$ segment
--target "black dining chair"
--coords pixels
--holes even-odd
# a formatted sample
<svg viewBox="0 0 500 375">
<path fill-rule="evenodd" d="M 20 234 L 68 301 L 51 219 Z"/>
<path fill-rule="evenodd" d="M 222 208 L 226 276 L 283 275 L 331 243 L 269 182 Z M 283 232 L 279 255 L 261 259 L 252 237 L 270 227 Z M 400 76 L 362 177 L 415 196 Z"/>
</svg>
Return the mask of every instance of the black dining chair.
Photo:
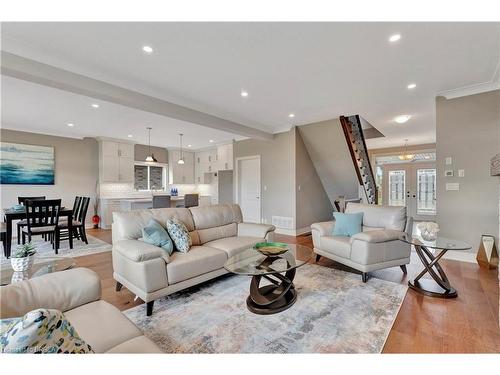
<svg viewBox="0 0 500 375">
<path fill-rule="evenodd" d="M 67 220 L 61 221 L 56 229 L 57 235 L 56 235 L 59 239 L 59 241 L 69 239 L 70 234 L 74 238 L 80 239 L 88 245 L 88 240 L 86 235 L 85 226 L 85 222 L 88 209 L 90 201 L 90 197 L 75 197 L 75 203 L 73 209 L 73 215 L 72 226 L 73 232 L 69 233 Z"/>
<path fill-rule="evenodd" d="M 47 198 L 44 196 L 32 197 L 28 197 L 18 196 L 18 204 L 20 204 L 25 205 L 25 201 L 28 200 L 44 200 Z M 21 228 L 25 227 L 27 224 L 25 219 L 18 221 L 17 226 L 17 243 L 20 244 L 21 236 Z"/>
<path fill-rule="evenodd" d="M 185 194 L 184 197 L 184 206 L 185 208 L 194 207 L 199 205 L 199 194 Z"/>
<path fill-rule="evenodd" d="M 53 246 L 56 254 L 58 254 L 59 244 L 59 240 L 56 229 L 58 225 L 59 214 L 61 209 L 61 199 L 53 199 L 49 200 L 25 200 L 26 214 L 26 219 L 27 225 L 22 230 L 22 244 L 26 244 L 26 237 L 30 243 L 33 235 L 54 235 Z"/>
<path fill-rule="evenodd" d="M 153 208 L 170 208 L 171 206 L 171 196 L 169 195 L 154 195 L 152 200 Z"/>
<path fill-rule="evenodd" d="M 0 239 L 2 243 L 3 247 L 4 254 L 6 258 L 8 258 L 10 257 L 10 253 L 7 252 L 7 248 L 6 239 L 7 239 L 6 232 L 6 225 L 4 222 L 0 222 Z"/>
</svg>

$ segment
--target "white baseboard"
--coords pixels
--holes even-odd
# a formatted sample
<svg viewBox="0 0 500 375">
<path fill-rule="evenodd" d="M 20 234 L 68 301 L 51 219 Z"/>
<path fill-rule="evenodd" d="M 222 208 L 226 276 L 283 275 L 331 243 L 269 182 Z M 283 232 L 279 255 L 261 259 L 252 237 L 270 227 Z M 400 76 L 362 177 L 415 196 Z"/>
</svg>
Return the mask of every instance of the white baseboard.
<svg viewBox="0 0 500 375">
<path fill-rule="evenodd" d="M 306 226 L 308 227 L 305 227 L 297 229 L 291 229 L 277 228 L 275 229 L 275 233 L 285 235 L 294 236 L 298 236 L 306 234 L 311 232 L 311 230 L 310 226 Z"/>
<path fill-rule="evenodd" d="M 443 257 L 443 259 L 447 259 L 460 261 L 472 263 L 476 263 L 476 255 L 478 254 L 468 251 L 448 251 Z"/>
</svg>

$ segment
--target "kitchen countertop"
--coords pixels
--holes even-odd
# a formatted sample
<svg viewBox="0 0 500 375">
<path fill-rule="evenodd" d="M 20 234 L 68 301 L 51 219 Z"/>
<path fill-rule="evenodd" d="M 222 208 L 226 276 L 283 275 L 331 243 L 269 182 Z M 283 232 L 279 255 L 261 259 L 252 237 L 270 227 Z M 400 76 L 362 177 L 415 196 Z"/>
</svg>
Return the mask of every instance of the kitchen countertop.
<svg viewBox="0 0 500 375">
<path fill-rule="evenodd" d="M 100 199 L 107 200 L 112 200 L 128 202 L 137 203 L 147 203 L 152 202 L 152 197 L 148 198 L 102 198 Z M 184 199 L 184 195 L 181 195 L 177 196 L 171 196 L 171 200 L 180 200 Z M 200 197 L 211 197 L 208 195 L 200 195 Z"/>
</svg>

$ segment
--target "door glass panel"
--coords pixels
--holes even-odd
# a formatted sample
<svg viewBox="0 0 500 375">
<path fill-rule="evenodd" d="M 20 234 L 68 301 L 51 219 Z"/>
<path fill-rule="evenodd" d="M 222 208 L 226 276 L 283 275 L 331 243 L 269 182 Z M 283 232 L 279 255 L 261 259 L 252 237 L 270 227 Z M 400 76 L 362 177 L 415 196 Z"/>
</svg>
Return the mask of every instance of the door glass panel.
<svg viewBox="0 0 500 375">
<path fill-rule="evenodd" d="M 388 172 L 389 194 L 389 205 L 394 206 L 405 206 L 406 202 L 405 201 L 405 170 L 392 170 Z"/>
<path fill-rule="evenodd" d="M 417 169 L 417 215 L 436 215 L 436 169 Z"/>
</svg>

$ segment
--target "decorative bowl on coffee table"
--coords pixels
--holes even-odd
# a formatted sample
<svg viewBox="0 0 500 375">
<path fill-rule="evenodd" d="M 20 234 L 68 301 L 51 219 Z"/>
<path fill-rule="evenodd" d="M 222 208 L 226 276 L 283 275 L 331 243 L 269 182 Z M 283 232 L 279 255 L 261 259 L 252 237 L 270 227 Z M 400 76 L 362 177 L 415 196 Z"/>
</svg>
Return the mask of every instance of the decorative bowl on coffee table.
<svg viewBox="0 0 500 375">
<path fill-rule="evenodd" d="M 284 253 L 289 250 L 289 245 L 285 243 L 277 242 L 258 242 L 254 247 L 255 251 L 256 250 L 262 254 L 268 256 L 277 256 Z"/>
</svg>

